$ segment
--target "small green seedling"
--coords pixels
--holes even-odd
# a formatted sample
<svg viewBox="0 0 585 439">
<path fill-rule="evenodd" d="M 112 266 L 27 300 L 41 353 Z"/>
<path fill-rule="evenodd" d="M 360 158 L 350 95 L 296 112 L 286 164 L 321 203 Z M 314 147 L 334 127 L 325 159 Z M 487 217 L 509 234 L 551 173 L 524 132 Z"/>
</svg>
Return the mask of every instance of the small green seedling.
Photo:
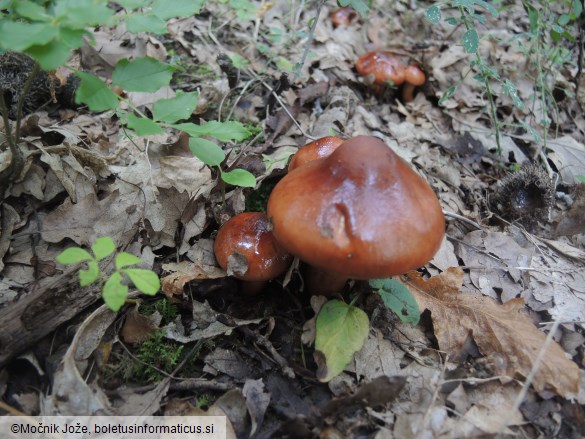
<svg viewBox="0 0 585 439">
<path fill-rule="evenodd" d="M 339 300 L 330 300 L 322 307 L 316 319 L 315 357 L 318 364 L 317 378 L 323 382 L 327 382 L 342 372 L 352 359 L 355 353 L 362 349 L 367 337 L 369 329 L 369 320 L 366 313 L 352 304 L 347 304 Z M 381 297 L 385 305 L 397 315 L 404 323 L 416 325 L 420 318 L 420 310 L 414 297 L 407 287 L 399 281 L 390 278 L 371 280 L 370 285 Z"/>
<path fill-rule="evenodd" d="M 151 270 L 139 268 L 127 268 L 143 262 L 140 258 L 126 252 L 119 252 L 115 258 L 115 271 L 105 280 L 99 266 L 99 262 L 112 254 L 117 249 L 111 237 L 102 237 L 97 239 L 91 248 L 93 254 L 79 247 L 72 247 L 65 250 L 58 255 L 56 259 L 59 264 L 68 265 L 83 263 L 87 263 L 87 269 L 79 269 L 79 279 L 81 287 L 87 286 L 99 280 L 102 284 L 102 296 L 107 306 L 114 311 L 118 311 L 125 302 L 128 295 L 128 286 L 123 283 L 123 274 L 129 278 L 138 290 L 147 295 L 154 295 L 160 290 L 160 281 L 158 276 Z"/>
</svg>

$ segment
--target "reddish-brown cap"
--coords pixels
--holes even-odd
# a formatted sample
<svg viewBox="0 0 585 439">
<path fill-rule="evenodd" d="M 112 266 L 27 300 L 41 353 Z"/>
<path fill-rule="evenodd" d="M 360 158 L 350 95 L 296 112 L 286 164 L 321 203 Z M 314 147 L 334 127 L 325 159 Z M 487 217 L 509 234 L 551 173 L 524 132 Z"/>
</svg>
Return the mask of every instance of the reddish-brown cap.
<svg viewBox="0 0 585 439">
<path fill-rule="evenodd" d="M 382 85 L 389 81 L 396 85 L 401 85 L 405 79 L 405 67 L 402 63 L 392 52 L 382 51 L 374 51 L 363 55 L 356 61 L 356 69 L 361 76 L 373 75 L 374 79 L 374 84 Z"/>
<path fill-rule="evenodd" d="M 411 84 L 415 86 L 420 86 L 424 84 L 426 80 L 425 73 L 420 69 L 421 68 L 413 63 L 406 68 L 405 73 L 405 82 Z"/>
<path fill-rule="evenodd" d="M 228 274 L 245 281 L 263 281 L 273 279 L 286 271 L 292 260 L 291 255 L 287 254 L 277 242 L 271 231 L 271 225 L 267 219 L 266 214 L 257 212 L 249 212 L 236 215 L 220 227 L 215 240 L 214 247 L 215 256 L 219 264 Z"/>
<path fill-rule="evenodd" d="M 346 6 L 333 10 L 330 14 L 330 18 L 334 26 L 334 27 L 343 26 L 349 26 L 352 20 L 354 20 L 357 16 L 356 11 L 350 6 Z"/>
<path fill-rule="evenodd" d="M 311 161 L 328 156 L 339 146 L 343 143 L 343 140 L 334 136 L 327 136 L 311 142 L 299 149 L 293 156 L 289 164 L 288 169 L 289 172 Z"/>
<path fill-rule="evenodd" d="M 355 278 L 380 278 L 402 273 L 426 264 L 438 249 L 444 236 L 445 220 L 439 203 L 431 187 L 382 141 L 373 137 L 359 136 L 345 142 L 326 158 L 310 162 L 284 177 L 275 187 L 269 199 L 267 214 L 273 225 L 273 233 L 280 244 L 288 251 L 313 266 Z"/>
</svg>

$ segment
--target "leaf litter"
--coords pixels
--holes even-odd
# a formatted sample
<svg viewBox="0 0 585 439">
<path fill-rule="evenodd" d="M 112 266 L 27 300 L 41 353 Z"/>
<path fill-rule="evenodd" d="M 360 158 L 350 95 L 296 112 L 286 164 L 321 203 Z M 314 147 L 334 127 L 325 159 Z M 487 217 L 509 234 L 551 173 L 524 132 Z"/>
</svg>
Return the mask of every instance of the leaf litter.
<svg viewBox="0 0 585 439">
<path fill-rule="evenodd" d="M 147 138 L 129 137 L 109 115 L 80 114 L 63 120 L 53 114 L 39 113 L 24 120 L 27 165 L 3 199 L 0 226 L 0 319 L 12 318 L 16 303 L 42 289 L 61 268 L 51 264 L 58 252 L 71 244 L 88 245 L 100 236 L 112 236 L 119 247 L 131 246 L 139 254 L 152 254 L 149 265 L 161 274 L 164 294 L 180 311 L 173 316 L 142 319 L 136 310 L 150 305 L 124 310 L 125 324 L 102 306 L 87 318 L 81 311 L 99 297 L 93 294 L 64 320 L 53 320 L 7 356 L 1 357 L 2 364 L 29 348 L 29 358 L 46 358 L 41 338 L 78 313 L 74 340 L 59 336 L 52 390 L 39 401 L 44 414 L 110 412 L 136 414 L 158 413 L 227 414 L 232 437 L 279 437 L 293 432 L 315 434 L 336 430 L 346 437 L 392 434 L 396 437 L 462 437 L 549 428 L 556 413 L 565 415 L 558 425 L 566 435 L 585 418 L 581 404 L 585 403 L 583 372 L 585 293 L 582 211 L 574 184 L 584 173 L 583 116 L 558 115 L 563 135 L 549 142 L 549 166 L 561 179 L 550 222 L 531 233 L 492 214 L 486 198 L 505 174 L 496 162 L 508 168 L 538 156 L 523 146 L 541 147 L 529 134 L 503 136 L 504 157 L 497 157 L 482 85 L 468 75 L 441 108 L 434 103 L 460 78 L 470 59 L 460 44 L 432 44 L 453 37 L 449 26 L 429 26 L 421 8 L 410 12 L 408 2 L 395 2 L 392 15 L 379 0 L 372 7 L 380 13 L 367 31 L 361 22 L 334 29 L 327 19 L 330 4 L 323 9 L 306 64 L 281 99 L 298 124 L 274 101 L 271 114 L 259 117 L 272 96 L 265 83 L 276 89 L 282 73 L 273 60 L 301 60 L 304 40 L 286 32 L 291 22 L 301 31 L 315 12 L 310 6 L 294 17 L 285 1 L 276 1 L 247 22 L 221 4 L 208 2 L 205 15 L 171 21 L 169 42 L 142 36 L 127 39 L 123 28 L 95 30 L 96 47 L 84 49 L 84 67 L 108 78 L 117 59 L 150 55 L 164 61 L 168 42 L 194 66 L 208 66 L 211 73 L 195 72 L 179 87 L 187 91 L 201 89 L 195 115 L 209 121 L 218 118 L 211 110 L 222 106 L 245 122 L 260 123 L 265 130 L 265 142 L 250 147 L 245 155 L 265 165 L 254 169 L 258 181 L 269 180 L 285 169 L 287 157 L 307 141 L 303 133 L 313 136 L 365 134 L 379 136 L 429 180 L 445 209 L 481 225 L 479 229 L 449 216 L 446 241 L 425 273 L 411 273 L 405 282 L 430 316 L 416 327 L 403 324 L 373 298 L 362 302 L 373 323 L 365 343 L 338 379 L 325 386 L 316 384 L 316 365 L 309 356 L 314 319 L 322 303 L 311 310 L 294 273 L 286 289 L 273 281 L 258 303 L 237 297 L 237 285 L 216 266 L 211 249 L 216 226 L 243 209 L 243 200 L 251 194 L 226 188 L 230 209 L 220 207 L 216 175 L 190 154 L 173 131 Z M 422 63 L 432 79 L 412 103 L 404 105 L 392 96 L 377 100 L 352 70 L 355 58 L 373 48 L 391 48 Z M 161 331 L 169 344 L 198 347 L 192 359 L 139 391 L 139 384 L 117 369 L 133 365 L 143 343 L 140 332 Z M 519 66 L 529 61 L 513 42 L 512 33 L 526 31 L 521 8 L 514 4 L 502 21 L 488 18 L 500 41 L 482 38 L 479 49 L 494 65 Z M 231 91 L 215 60 L 218 51 L 243 56 L 250 64 L 240 72 L 247 87 Z M 524 405 L 514 405 L 522 382 L 532 373 L 553 319 L 562 322 L 557 338 L 566 351 L 553 341 L 544 352 Z M 510 123 L 535 116 L 500 97 Z M 516 77 L 520 98 L 530 99 L 534 89 L 530 79 Z M 149 110 L 157 97 L 152 94 L 131 94 L 130 99 Z M 197 390 L 187 403 L 172 386 L 181 384 Z M 1 392 L 28 408 L 25 392 L 8 394 Z M 220 16 L 229 23 L 214 35 L 212 23 Z M 548 418 L 532 414 L 539 408 L 552 414 Z M 283 373 L 282 359 L 295 373 Z M 271 43 L 262 54 L 259 41 Z M 300 344 L 303 323 L 308 333 Z M 573 111 L 573 102 L 560 103 Z"/>
</svg>

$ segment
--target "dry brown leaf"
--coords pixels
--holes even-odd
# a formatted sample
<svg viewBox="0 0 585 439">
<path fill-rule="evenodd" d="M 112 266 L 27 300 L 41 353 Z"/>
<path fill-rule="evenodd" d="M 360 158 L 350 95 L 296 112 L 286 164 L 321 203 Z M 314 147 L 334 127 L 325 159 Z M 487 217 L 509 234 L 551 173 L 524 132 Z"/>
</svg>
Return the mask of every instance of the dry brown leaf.
<svg viewBox="0 0 585 439">
<path fill-rule="evenodd" d="M 219 267 L 187 262 L 182 262 L 177 264 L 175 263 L 163 265 L 163 269 L 167 271 L 172 271 L 173 273 L 161 279 L 161 290 L 171 299 L 173 295 L 179 295 L 183 293 L 184 285 L 191 280 L 214 279 L 226 277 L 226 273 Z"/>
<path fill-rule="evenodd" d="M 546 338 L 545 334 L 538 330 L 523 312 L 524 304 L 523 299 L 513 299 L 502 305 L 487 297 L 459 292 L 463 279 L 463 272 L 459 267 L 454 267 L 426 281 L 416 272 L 411 272 L 407 284 L 414 295 L 421 310 L 430 309 L 436 336 L 441 350 L 456 356 L 471 335 L 483 355 L 497 354 L 501 369 L 497 372 L 514 377 L 526 377 L 530 372 Z M 539 392 L 553 390 L 560 395 L 566 397 L 578 391 L 580 378 L 578 366 L 572 361 L 566 358 L 565 353 L 559 345 L 553 342 L 549 345 L 533 381 L 534 388 Z"/>
</svg>

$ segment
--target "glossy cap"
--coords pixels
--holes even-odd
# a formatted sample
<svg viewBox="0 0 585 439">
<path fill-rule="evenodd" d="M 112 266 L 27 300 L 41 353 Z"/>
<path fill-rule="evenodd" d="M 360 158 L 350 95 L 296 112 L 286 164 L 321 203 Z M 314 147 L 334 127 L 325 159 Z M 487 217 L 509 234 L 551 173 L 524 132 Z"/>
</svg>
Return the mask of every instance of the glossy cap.
<svg viewBox="0 0 585 439">
<path fill-rule="evenodd" d="M 287 254 L 277 242 L 271 231 L 271 226 L 264 213 L 254 212 L 249 212 L 236 215 L 219 228 L 214 245 L 214 252 L 218 263 L 228 274 L 245 281 L 265 281 L 275 278 L 286 271 L 292 261 L 291 255 Z"/>
<path fill-rule="evenodd" d="M 384 85 L 386 81 L 390 81 L 396 85 L 401 85 L 405 80 L 405 67 L 402 63 L 392 52 L 382 51 L 374 51 L 362 55 L 356 62 L 356 69 L 361 76 L 373 75 L 374 79 L 374 84 L 380 85 Z"/>
<path fill-rule="evenodd" d="M 333 136 L 327 136 L 311 142 L 299 149 L 293 156 L 289 164 L 288 169 L 289 172 L 311 161 L 328 156 L 339 146 L 344 142 L 343 139 Z"/>
<path fill-rule="evenodd" d="M 326 158 L 310 162 L 284 177 L 275 187 L 269 199 L 267 215 L 273 225 L 273 233 L 280 244 L 288 251 L 309 264 L 321 269 L 360 279 L 381 278 L 399 274 L 426 264 L 438 250 L 444 235 L 445 221 L 441 207 L 431 187 L 382 141 L 374 137 L 358 136 L 345 142 Z"/>
<path fill-rule="evenodd" d="M 333 10 L 330 14 L 330 18 L 334 26 L 334 27 L 343 26 L 349 26 L 353 20 L 357 17 L 356 11 L 350 6 L 346 6 Z"/>
<path fill-rule="evenodd" d="M 424 72 L 417 65 L 411 64 L 406 68 L 405 73 L 405 82 L 409 83 L 415 86 L 420 86 L 425 83 L 426 79 Z"/>
</svg>

